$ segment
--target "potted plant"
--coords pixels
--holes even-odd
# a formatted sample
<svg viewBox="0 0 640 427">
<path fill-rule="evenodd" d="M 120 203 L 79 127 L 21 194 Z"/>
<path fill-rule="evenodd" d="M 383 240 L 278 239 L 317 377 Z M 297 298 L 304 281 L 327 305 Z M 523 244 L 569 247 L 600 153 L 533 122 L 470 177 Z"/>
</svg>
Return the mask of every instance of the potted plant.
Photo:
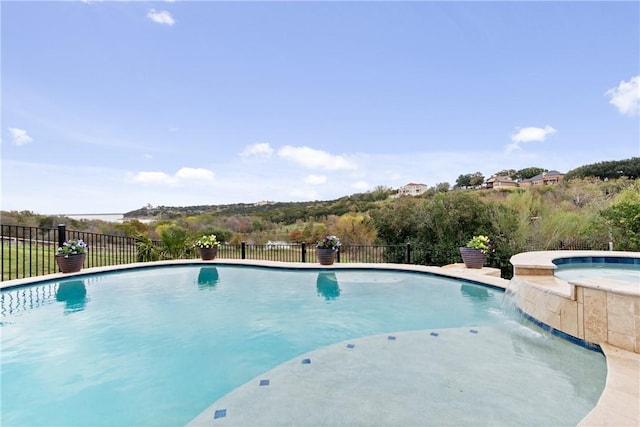
<svg viewBox="0 0 640 427">
<path fill-rule="evenodd" d="M 338 251 L 341 244 L 339 240 L 336 236 L 327 236 L 317 242 L 316 247 L 316 253 L 318 260 L 321 265 L 332 265 L 335 260 L 336 252 Z"/>
<path fill-rule="evenodd" d="M 217 255 L 217 251 L 220 244 L 215 235 L 211 234 L 212 235 L 205 235 L 203 236 L 195 242 L 195 246 L 197 247 L 200 254 L 202 260 L 211 260 L 215 259 Z"/>
<path fill-rule="evenodd" d="M 483 268 L 487 253 L 495 251 L 495 246 L 488 236 L 482 235 L 477 235 L 467 242 L 466 247 L 460 247 L 459 249 L 464 263 L 467 268 Z"/>
<path fill-rule="evenodd" d="M 81 239 L 69 239 L 64 242 L 62 246 L 58 247 L 55 256 L 56 261 L 61 272 L 64 273 L 71 273 L 80 271 L 83 266 L 88 248 L 87 244 Z"/>
</svg>

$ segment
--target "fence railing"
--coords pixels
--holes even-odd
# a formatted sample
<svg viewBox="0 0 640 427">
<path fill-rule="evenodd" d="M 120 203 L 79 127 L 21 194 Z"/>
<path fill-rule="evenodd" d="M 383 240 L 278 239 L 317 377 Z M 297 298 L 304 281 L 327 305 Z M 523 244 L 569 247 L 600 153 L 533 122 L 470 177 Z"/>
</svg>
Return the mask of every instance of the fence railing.
<svg viewBox="0 0 640 427">
<path fill-rule="evenodd" d="M 84 267 L 96 267 L 131 263 L 137 261 L 137 247 L 135 238 L 66 230 L 65 226 L 61 225 L 54 229 L 8 225 L 0 224 L 2 244 L 0 251 L 2 275 L 2 281 L 48 274 L 59 272 L 55 259 L 56 250 L 66 239 L 82 239 L 90 246 L 85 260 Z"/>
<path fill-rule="evenodd" d="M 9 225 L 0 225 L 2 242 L 1 257 L 2 281 L 44 275 L 58 272 L 55 256 L 56 250 L 67 239 L 81 239 L 87 243 L 89 248 L 83 267 L 88 268 L 125 264 L 149 260 L 140 250 L 140 242 L 137 238 L 67 230 L 63 224 L 54 229 Z M 461 262 L 457 249 L 446 252 L 439 252 L 427 247 L 404 244 L 402 245 L 343 245 L 337 255 L 336 261 L 340 263 L 399 263 L 441 266 Z M 218 257 L 226 259 L 246 259 L 288 262 L 318 263 L 314 247 L 302 243 L 272 244 L 250 244 L 244 242 L 240 244 L 222 244 L 218 250 Z M 500 268 L 502 277 L 510 278 L 512 274 L 512 267 L 508 259 L 501 259 L 491 255 L 486 264 L 492 267 Z M 146 241 L 151 243 L 157 259 L 172 259 L 170 252 L 164 251 L 160 242 Z M 181 251 L 181 258 L 194 259 L 199 257 L 196 248 L 190 247 Z M 575 249 L 575 246 L 564 245 L 562 249 Z M 601 249 L 590 247 L 581 247 L 581 249 Z"/>
</svg>

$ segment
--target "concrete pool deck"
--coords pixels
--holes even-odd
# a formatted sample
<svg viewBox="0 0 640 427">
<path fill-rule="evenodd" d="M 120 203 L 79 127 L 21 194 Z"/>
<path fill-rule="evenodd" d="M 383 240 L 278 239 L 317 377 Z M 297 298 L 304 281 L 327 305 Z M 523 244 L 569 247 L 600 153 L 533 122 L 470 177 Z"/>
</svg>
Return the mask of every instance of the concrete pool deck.
<svg viewBox="0 0 640 427">
<path fill-rule="evenodd" d="M 297 358 L 276 368 L 269 373 L 269 385 L 256 386 L 255 381 L 244 385 L 225 396 L 191 421 L 190 426 L 201 425 L 215 426 L 220 425 L 314 425 L 424 425 L 425 414 L 421 413 L 420 384 L 414 384 L 413 388 L 398 389 L 399 381 L 377 376 L 372 386 L 371 378 L 362 376 L 362 372 L 387 372 L 407 378 L 418 376 L 420 364 L 412 363 L 429 335 L 426 331 L 394 333 L 395 341 L 385 336 L 366 337 L 356 341 L 354 349 L 338 344 L 317 350 L 302 357 L 310 359 L 314 370 L 303 371 L 308 366 Z M 640 426 L 640 354 L 627 351 L 604 343 L 601 350 L 605 353 L 608 373 L 605 388 L 596 406 L 580 421 L 579 426 Z M 500 288 L 507 288 L 510 282 L 500 278 L 498 270 L 485 268 L 480 270 L 468 269 L 459 264 L 443 267 L 389 264 L 336 264 L 326 267 L 315 264 L 219 259 L 213 261 L 187 260 L 132 264 L 124 266 L 91 268 L 74 274 L 56 274 L 0 283 L 1 288 L 61 279 L 88 274 L 158 266 L 199 264 L 206 265 L 238 265 L 300 269 L 379 269 L 430 273 L 445 277 L 460 278 Z M 288 402 L 280 399 L 284 396 L 308 397 L 294 411 L 287 405 L 287 409 L 298 418 L 287 421 L 283 416 L 282 406 L 269 406 L 270 402 Z M 350 362 L 341 367 L 341 375 L 351 380 L 337 385 L 335 377 L 327 374 L 336 370 L 331 358 L 343 357 L 347 349 Z M 299 382 L 293 381 L 302 375 L 313 384 L 315 390 L 332 390 L 323 395 L 308 394 L 312 388 L 301 388 Z M 397 402 L 396 410 L 389 410 L 384 419 L 373 409 L 382 408 L 390 402 Z M 363 358 L 364 351 L 353 351 L 367 349 L 381 357 Z M 332 405 L 337 399 L 350 403 L 340 409 Z M 217 410 L 227 409 L 225 416 L 214 417 Z M 471 419 L 466 424 L 478 424 Z M 325 359 L 325 367 L 319 362 Z M 404 355 L 396 354 L 400 349 Z M 221 401 L 225 406 L 217 407 Z M 450 405 L 458 405 L 455 400 Z"/>
</svg>

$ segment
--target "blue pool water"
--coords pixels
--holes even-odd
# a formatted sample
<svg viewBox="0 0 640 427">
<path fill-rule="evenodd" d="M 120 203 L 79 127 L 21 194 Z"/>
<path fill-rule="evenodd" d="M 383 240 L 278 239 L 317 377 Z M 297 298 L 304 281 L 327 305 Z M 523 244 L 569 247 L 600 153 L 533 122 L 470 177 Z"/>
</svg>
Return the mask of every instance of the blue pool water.
<svg viewBox="0 0 640 427">
<path fill-rule="evenodd" d="M 555 276 L 568 281 L 584 279 L 599 278 L 612 279 L 627 282 L 637 287 L 640 286 L 640 264 L 622 264 L 606 262 L 586 262 L 584 263 L 568 263 L 560 264 L 554 272 Z"/>
<path fill-rule="evenodd" d="M 560 413 L 576 406 L 566 424 L 575 424 L 595 405 L 604 385 L 606 370 L 603 355 L 519 325 L 503 311 L 503 292 L 466 282 L 415 273 L 356 270 L 319 271 L 272 269 L 220 265 L 153 268 L 75 278 L 2 292 L 1 359 L 2 389 L 2 425 L 126 426 L 141 425 L 184 425 L 213 401 L 260 374 L 292 358 L 323 346 L 363 336 L 399 331 L 487 326 L 518 337 L 506 345 L 523 364 L 516 377 L 538 368 L 540 380 L 527 382 L 531 396 L 525 405 L 534 407 L 537 394 L 551 400 L 564 400 Z M 470 348 L 459 351 L 471 364 L 478 349 Z"/>
</svg>

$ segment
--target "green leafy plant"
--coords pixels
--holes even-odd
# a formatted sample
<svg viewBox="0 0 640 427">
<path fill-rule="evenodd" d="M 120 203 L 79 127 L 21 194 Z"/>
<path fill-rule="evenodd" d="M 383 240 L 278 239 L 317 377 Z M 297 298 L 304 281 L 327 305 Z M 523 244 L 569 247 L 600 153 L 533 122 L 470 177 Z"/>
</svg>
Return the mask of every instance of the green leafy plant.
<svg viewBox="0 0 640 427">
<path fill-rule="evenodd" d="M 136 257 L 138 262 L 144 262 L 157 261 L 159 258 L 159 254 L 157 249 L 153 241 L 146 236 L 141 233 L 138 233 L 135 238 L 136 240 L 137 255 Z"/>
<path fill-rule="evenodd" d="M 334 249 L 334 250 L 340 247 L 341 245 L 340 240 L 335 236 L 325 236 L 325 237 L 317 242 L 316 247 L 319 248 Z"/>
<path fill-rule="evenodd" d="M 477 249 L 484 254 L 495 251 L 495 246 L 488 236 L 482 235 L 477 235 L 467 242 L 466 247 L 468 248 Z"/>
<path fill-rule="evenodd" d="M 203 236 L 195 242 L 195 246 L 199 248 L 210 248 L 221 245 L 219 244 L 221 243 L 217 240 L 216 235 L 213 234 L 209 235 L 205 235 Z"/>
<path fill-rule="evenodd" d="M 67 257 L 70 255 L 80 254 L 84 253 L 88 251 L 88 245 L 81 239 L 71 239 L 65 241 L 62 246 L 58 247 L 56 254 L 62 256 Z"/>
</svg>

